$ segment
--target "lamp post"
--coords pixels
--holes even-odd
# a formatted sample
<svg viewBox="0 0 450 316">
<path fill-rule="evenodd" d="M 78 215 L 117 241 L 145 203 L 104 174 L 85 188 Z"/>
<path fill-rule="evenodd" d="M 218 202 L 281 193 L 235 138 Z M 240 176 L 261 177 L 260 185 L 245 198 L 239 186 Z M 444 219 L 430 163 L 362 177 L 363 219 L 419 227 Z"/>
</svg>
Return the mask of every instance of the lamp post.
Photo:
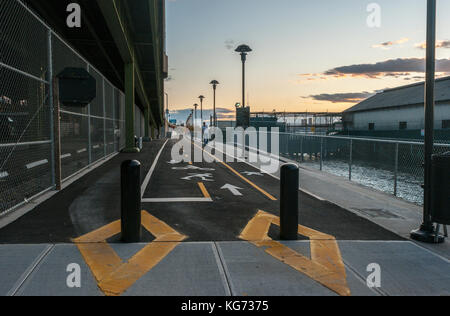
<svg viewBox="0 0 450 316">
<path fill-rule="evenodd" d="M 240 45 L 235 51 L 239 53 L 240 53 L 242 62 L 242 106 L 245 107 L 245 64 L 247 56 L 248 53 L 253 51 L 252 50 L 248 45 Z"/>
<path fill-rule="evenodd" d="M 194 129 L 195 129 L 197 122 L 197 109 L 199 105 L 198 104 L 194 104 L 195 111 L 194 112 L 194 125 L 193 123 Z"/>
<path fill-rule="evenodd" d="M 445 240 L 441 235 L 436 238 L 431 217 L 431 209 L 432 205 L 431 201 L 432 167 L 432 158 L 434 146 L 434 117 L 435 95 L 435 76 L 436 54 L 436 0 L 427 0 L 427 29 L 426 52 L 426 73 L 425 96 L 425 140 L 424 187 L 424 199 L 423 222 L 420 228 L 411 233 L 411 238 L 417 241 L 429 243 L 441 243 Z"/>
<path fill-rule="evenodd" d="M 216 80 L 214 80 L 209 83 L 213 86 L 213 95 L 214 93 L 213 102 L 213 121 L 214 127 L 217 127 L 217 123 L 216 108 L 216 91 L 217 87 L 220 83 Z"/>
<path fill-rule="evenodd" d="M 169 97 L 168 93 L 165 92 L 166 98 L 166 116 L 165 129 L 166 137 L 168 133 L 169 119 Z"/>
<path fill-rule="evenodd" d="M 201 116 L 200 114 L 201 120 L 201 125 L 203 125 L 203 100 L 206 98 L 202 95 L 199 96 L 199 97 L 201 104 Z"/>
</svg>

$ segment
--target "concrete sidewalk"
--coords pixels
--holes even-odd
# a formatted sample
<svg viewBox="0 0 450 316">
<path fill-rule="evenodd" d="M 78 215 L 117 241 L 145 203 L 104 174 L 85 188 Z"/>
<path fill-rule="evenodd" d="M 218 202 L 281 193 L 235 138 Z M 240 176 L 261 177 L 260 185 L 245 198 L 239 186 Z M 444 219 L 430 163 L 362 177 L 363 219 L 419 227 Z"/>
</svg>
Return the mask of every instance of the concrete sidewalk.
<svg viewBox="0 0 450 316">
<path fill-rule="evenodd" d="M 122 295 L 167 296 L 306 296 L 316 295 L 335 296 L 336 293 L 264 252 L 264 250 L 246 242 L 206 242 L 204 243 L 181 243 L 166 257 L 149 272 L 144 275 L 125 291 Z M 374 242 L 338 241 L 345 267 L 347 285 L 353 296 L 406 295 L 424 295 L 443 296 L 450 295 L 449 261 L 422 248 L 411 242 Z M 83 295 L 96 296 L 103 295 L 98 286 L 89 268 L 85 263 L 76 245 L 64 244 L 47 244 L 43 245 L 0 245 L 0 291 L 0 295 L 51 296 L 76 296 Z M 143 244 L 110 244 L 121 260 L 127 260 L 146 245 Z M 367 272 L 368 264 L 377 263 L 381 269 L 381 288 L 367 288 L 366 280 L 371 272 Z M 74 263 L 81 267 L 81 288 L 68 288 L 66 281 L 68 277 L 67 266 Z M 307 257 L 310 256 L 309 241 L 304 241 L 283 243 L 288 247 Z"/>
<path fill-rule="evenodd" d="M 405 238 L 409 239 L 411 231 L 418 228 L 422 222 L 423 207 L 394 196 L 348 180 L 347 178 L 341 177 L 315 169 L 310 168 L 307 164 L 299 164 L 299 162 L 282 157 L 278 157 L 272 156 L 271 159 L 278 159 L 283 163 L 293 163 L 299 165 L 300 169 L 300 189 L 306 193 L 318 199 L 329 202 L 352 212 L 376 224 Z M 421 246 L 431 250 L 450 260 L 450 241 L 448 238 L 444 244 L 434 245 L 420 243 Z M 259 169 L 261 164 L 249 163 L 247 159 L 247 163 Z M 279 171 L 271 176 L 279 178 L 280 174 Z"/>
<path fill-rule="evenodd" d="M 380 191 L 375 190 L 347 180 L 347 179 L 316 170 L 312 170 L 301 165 L 300 174 L 301 180 L 301 189 L 314 194 L 330 202 L 355 213 L 409 240 L 411 231 L 418 228 L 422 222 L 423 216 L 423 208 L 417 205 Z M 419 244 L 449 259 L 450 257 L 450 241 L 447 239 L 444 244 L 433 245 L 427 244 Z"/>
</svg>

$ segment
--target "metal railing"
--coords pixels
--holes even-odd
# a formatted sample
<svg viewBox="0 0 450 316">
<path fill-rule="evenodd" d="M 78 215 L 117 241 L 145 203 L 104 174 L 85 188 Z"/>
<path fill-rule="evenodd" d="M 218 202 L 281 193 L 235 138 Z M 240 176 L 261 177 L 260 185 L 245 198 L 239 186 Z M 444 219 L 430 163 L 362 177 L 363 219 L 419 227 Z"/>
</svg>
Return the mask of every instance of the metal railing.
<svg viewBox="0 0 450 316">
<path fill-rule="evenodd" d="M 54 76 L 67 67 L 81 67 L 87 69 L 97 81 L 97 96 L 87 108 L 61 106 L 60 111 L 61 167 L 63 181 L 98 162 L 116 153 L 125 146 L 125 95 L 109 82 L 102 74 L 52 30 L 29 8 L 19 0 L 0 0 L 0 182 L 0 216 L 7 214 L 34 197 L 55 187 L 55 156 L 52 84 Z M 143 113 L 136 107 L 135 128 L 139 137 L 143 135 Z"/>
<path fill-rule="evenodd" d="M 424 172 L 423 168 L 424 158 L 424 142 L 410 141 L 332 136 L 279 133 L 280 145 L 280 156 L 296 161 L 308 167 L 347 178 L 351 181 L 389 193 L 409 201 L 419 204 L 423 204 L 423 192 L 422 185 L 424 181 Z M 434 147 L 434 153 L 439 154 L 450 151 L 450 144 L 437 142 Z"/>
<path fill-rule="evenodd" d="M 246 147 L 252 149 L 256 145 L 251 145 L 250 138 L 254 138 L 251 143 L 255 144 L 255 136 L 261 153 L 268 152 L 275 158 L 279 156 L 299 163 L 305 168 L 326 172 L 337 176 L 344 177 L 351 181 L 388 193 L 417 204 L 423 204 L 423 191 L 422 186 L 424 182 L 424 143 L 420 141 L 409 141 L 390 139 L 366 138 L 304 134 L 281 133 L 277 132 L 275 136 L 270 131 L 260 130 L 255 134 L 255 129 L 246 131 L 245 142 Z M 434 154 L 440 154 L 450 151 L 450 143 L 437 141 L 434 145 Z M 241 139 L 235 135 L 234 144 L 242 147 Z M 272 144 L 276 139 L 279 144 Z M 264 138 L 261 144 L 261 136 Z"/>
</svg>

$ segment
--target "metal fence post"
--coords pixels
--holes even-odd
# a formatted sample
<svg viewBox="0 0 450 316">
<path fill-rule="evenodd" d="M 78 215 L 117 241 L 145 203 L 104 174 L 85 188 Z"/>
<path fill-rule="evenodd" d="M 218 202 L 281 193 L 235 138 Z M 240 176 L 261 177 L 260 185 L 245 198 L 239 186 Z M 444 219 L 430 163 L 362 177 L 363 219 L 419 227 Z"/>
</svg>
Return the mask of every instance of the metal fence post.
<svg viewBox="0 0 450 316">
<path fill-rule="evenodd" d="M 323 169 L 323 139 L 325 138 L 321 137 L 321 141 L 320 156 L 320 171 L 324 170 Z"/>
<path fill-rule="evenodd" d="M 395 146 L 395 162 L 394 179 L 394 195 L 397 196 L 398 194 L 398 172 L 399 154 L 399 143 L 396 143 Z"/>
<path fill-rule="evenodd" d="M 88 165 L 91 165 L 92 163 L 92 149 L 91 130 L 91 104 L 89 104 L 88 107 Z M 90 66 L 91 65 L 87 64 L 87 71 L 90 72 Z"/>
<path fill-rule="evenodd" d="M 53 86 L 54 82 L 53 77 L 53 67 L 52 36 L 52 32 L 49 28 L 47 32 L 48 66 L 48 71 L 49 93 L 49 99 L 50 127 L 51 152 L 51 181 L 52 187 L 56 187 L 55 164 L 55 148 L 54 127 L 54 99 L 53 101 L 54 96 L 53 91 L 54 87 Z"/>
<path fill-rule="evenodd" d="M 350 149 L 349 166 L 349 180 L 352 181 L 352 173 L 353 157 L 353 139 L 351 139 L 350 142 Z"/>
<path fill-rule="evenodd" d="M 301 151 L 301 160 L 299 161 L 304 162 L 304 156 L 303 145 L 303 141 L 304 137 L 302 136 L 300 136 L 301 140 L 301 147 L 300 145 Z"/>
<path fill-rule="evenodd" d="M 116 146 L 116 133 L 115 135 L 116 127 L 116 111 L 115 106 L 116 108 L 116 102 L 115 98 L 116 94 L 115 92 L 115 88 L 113 86 L 112 91 L 112 113 L 113 113 L 112 117 L 112 121 L 113 131 L 112 129 L 113 137 L 113 148 L 114 148 L 113 152 L 115 152 L 117 151 Z"/>
<path fill-rule="evenodd" d="M 106 132 L 106 113 L 105 88 L 105 80 L 106 79 L 102 78 L 102 82 L 103 106 L 103 125 L 104 143 L 103 142 L 104 150 L 104 157 L 105 159 L 107 155 L 107 151 Z"/>
</svg>

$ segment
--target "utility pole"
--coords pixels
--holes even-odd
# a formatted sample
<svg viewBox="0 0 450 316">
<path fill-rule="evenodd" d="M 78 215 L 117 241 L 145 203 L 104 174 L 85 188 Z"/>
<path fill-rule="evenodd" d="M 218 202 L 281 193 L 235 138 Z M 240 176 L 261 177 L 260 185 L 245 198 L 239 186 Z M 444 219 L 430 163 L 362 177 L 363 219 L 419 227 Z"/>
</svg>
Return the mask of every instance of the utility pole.
<svg viewBox="0 0 450 316">
<path fill-rule="evenodd" d="M 417 241 L 428 243 L 441 243 L 445 241 L 442 236 L 435 238 L 434 226 L 431 219 L 431 213 L 432 167 L 432 158 L 434 146 L 434 117 L 435 95 L 435 76 L 436 54 L 436 0 L 427 0 L 427 29 L 426 52 L 426 72 L 425 95 L 425 145 L 424 182 L 424 197 L 423 222 L 420 228 L 411 233 L 411 238 Z"/>
<path fill-rule="evenodd" d="M 213 101 L 213 117 L 214 127 L 217 127 L 217 123 L 216 106 L 216 91 L 217 87 L 220 83 L 216 80 L 212 80 L 210 83 L 213 87 L 213 92 L 214 96 Z"/>
<path fill-rule="evenodd" d="M 247 56 L 249 52 L 252 52 L 252 49 L 247 45 L 240 45 L 235 51 L 239 53 L 240 53 L 241 57 L 242 65 L 242 107 L 245 107 L 245 64 Z"/>
</svg>

